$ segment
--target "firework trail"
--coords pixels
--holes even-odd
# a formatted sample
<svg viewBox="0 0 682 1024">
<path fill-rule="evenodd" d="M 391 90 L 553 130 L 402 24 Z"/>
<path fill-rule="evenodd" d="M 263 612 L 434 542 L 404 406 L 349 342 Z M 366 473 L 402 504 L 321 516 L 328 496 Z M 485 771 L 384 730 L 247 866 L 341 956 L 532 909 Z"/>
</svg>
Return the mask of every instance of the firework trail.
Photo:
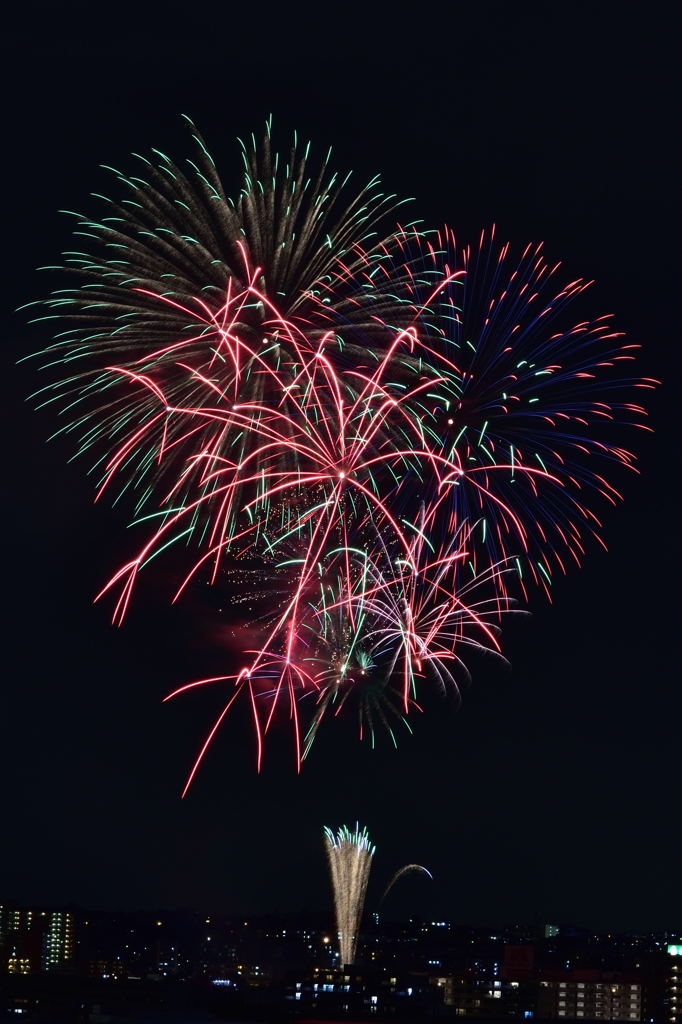
<svg viewBox="0 0 682 1024">
<path fill-rule="evenodd" d="M 407 864 L 400 868 L 391 878 L 383 893 L 379 902 L 381 905 L 398 880 L 407 874 L 415 872 L 425 874 L 429 879 L 433 880 L 433 876 L 430 871 L 421 865 L 415 864 Z"/>
<path fill-rule="evenodd" d="M 361 829 L 356 825 L 354 832 L 344 825 L 335 832 L 325 826 L 324 839 L 332 884 L 341 964 L 345 966 L 354 963 L 368 880 L 375 848 L 370 841 L 366 828 Z"/>
</svg>

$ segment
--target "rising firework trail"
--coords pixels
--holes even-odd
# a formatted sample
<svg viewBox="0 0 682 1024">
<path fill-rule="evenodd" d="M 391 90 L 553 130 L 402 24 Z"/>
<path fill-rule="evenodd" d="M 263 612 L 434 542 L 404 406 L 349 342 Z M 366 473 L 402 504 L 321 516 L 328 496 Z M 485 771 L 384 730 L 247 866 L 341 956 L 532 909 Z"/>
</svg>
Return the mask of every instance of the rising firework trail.
<svg viewBox="0 0 682 1024">
<path fill-rule="evenodd" d="M 433 876 L 429 870 L 423 866 L 418 864 L 407 864 L 402 867 L 392 876 L 381 897 L 378 905 L 381 905 L 399 879 L 407 874 L 414 873 L 421 873 L 433 881 Z"/>
<path fill-rule="evenodd" d="M 366 891 L 375 846 L 371 843 L 366 829 L 361 829 L 357 824 L 353 831 L 344 825 L 335 832 L 328 828 L 324 828 L 324 839 L 332 883 L 341 965 L 354 963 Z"/>
</svg>

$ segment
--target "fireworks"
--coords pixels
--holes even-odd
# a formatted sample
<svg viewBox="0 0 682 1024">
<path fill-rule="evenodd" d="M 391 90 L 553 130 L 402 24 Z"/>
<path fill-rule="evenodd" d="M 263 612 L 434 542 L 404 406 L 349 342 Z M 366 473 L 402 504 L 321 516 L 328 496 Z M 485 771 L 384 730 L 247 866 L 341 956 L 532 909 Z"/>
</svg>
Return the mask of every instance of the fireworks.
<svg viewBox="0 0 682 1024">
<path fill-rule="evenodd" d="M 344 825 L 334 833 L 329 827 L 324 827 L 324 840 L 332 885 L 341 963 L 347 965 L 354 963 L 370 871 L 376 848 L 370 841 L 367 830 L 356 825 L 353 831 Z M 398 880 L 406 874 L 413 872 L 424 873 L 430 880 L 433 875 L 424 867 L 417 864 L 408 864 L 400 868 L 392 877 L 385 889 L 380 902 L 382 902 Z"/>
<path fill-rule="evenodd" d="M 338 829 L 336 833 L 325 827 L 324 838 L 332 884 L 341 963 L 343 965 L 354 963 L 368 880 L 375 848 L 369 839 L 367 830 L 356 825 L 354 832 L 344 826 Z"/>
<path fill-rule="evenodd" d="M 173 409 L 200 413 L 206 402 L 206 387 L 233 404 L 241 399 L 274 406 L 297 377 L 296 362 L 326 332 L 331 313 L 351 323 L 359 317 L 341 295 L 317 294 L 336 271 L 340 257 L 350 278 L 367 257 L 348 251 L 351 245 L 380 243 L 373 229 L 383 212 L 397 205 L 394 197 L 381 193 L 377 177 L 357 192 L 328 166 L 329 156 L 315 169 L 310 167 L 309 145 L 301 152 L 295 140 L 286 161 L 271 152 L 269 124 L 260 150 L 242 145 L 243 179 L 238 198 L 228 198 L 203 140 L 190 121 L 197 152 L 183 170 L 157 149 L 148 157 L 137 155 L 137 170 L 126 175 L 109 166 L 122 197 L 117 202 L 96 193 L 104 208 L 99 218 L 77 214 L 76 239 L 91 251 L 66 251 L 63 271 L 77 284 L 56 290 L 46 302 L 32 304 L 41 314 L 37 319 L 64 325 L 41 355 L 45 367 L 59 366 L 60 374 L 39 394 L 42 401 L 68 413 L 68 422 L 58 431 L 72 436 L 77 453 L 91 457 L 100 495 L 115 477 L 122 480 L 118 494 L 130 492 L 137 511 L 156 501 L 167 478 L 177 504 L 207 460 L 242 460 L 248 452 L 249 431 L 220 432 L 206 416 L 189 423 Z M 198 458 L 187 461 L 188 445 Z"/>
<path fill-rule="evenodd" d="M 545 262 L 539 246 L 528 246 L 518 258 L 484 232 L 477 247 L 458 246 L 452 231 L 380 230 L 381 220 L 400 203 L 379 191 L 378 178 L 357 193 L 323 161 L 311 173 L 309 148 L 295 145 L 285 161 L 272 150 L 269 125 L 262 146 L 242 146 L 244 176 L 238 198 L 230 200 L 203 140 L 192 126 L 198 153 L 183 170 L 158 151 L 138 159 L 137 174 L 115 173 L 122 198 L 105 202 L 103 217 L 78 217 L 79 250 L 67 253 L 65 267 L 75 284 L 52 293 L 36 317 L 61 326 L 41 358 L 52 381 L 39 392 L 41 403 L 59 406 L 78 454 L 88 454 L 97 477 L 97 495 L 131 500 L 135 526 L 146 533 L 137 554 L 114 574 L 99 595 L 114 595 L 114 622 L 123 622 L 142 569 L 174 544 L 188 553 L 173 601 L 201 580 L 232 587 L 237 608 L 242 596 L 235 584 L 264 593 L 235 666 L 227 675 L 185 684 L 170 696 L 210 684 L 228 687 L 225 704 L 193 766 L 188 785 L 234 701 L 242 695 L 251 709 L 260 767 L 264 736 L 283 712 L 292 722 L 297 768 L 326 720 L 351 711 L 373 746 L 377 722 L 395 739 L 417 709 L 423 683 L 458 697 L 471 649 L 500 653 L 500 620 L 536 584 L 548 592 L 553 573 L 583 558 L 590 536 L 603 543 L 593 497 L 613 504 L 619 496 L 610 470 L 634 467 L 634 455 L 619 442 L 620 423 L 646 428 L 632 389 L 655 384 L 623 376 L 637 346 L 625 344 L 608 317 L 576 320 L 570 309 L 588 287 L 582 280 L 559 284 L 560 269 Z M 345 921 L 342 932 L 355 935 L 357 922 Z"/>
<path fill-rule="evenodd" d="M 385 900 L 391 890 L 398 881 L 407 874 L 413 873 L 417 873 L 425 875 L 431 880 L 433 879 L 431 872 L 423 866 L 418 864 L 407 864 L 395 872 L 385 889 L 380 901 L 380 905 Z"/>
<path fill-rule="evenodd" d="M 527 598 L 529 582 L 547 591 L 554 571 L 567 572 L 567 559 L 581 564 L 587 535 L 603 545 L 600 520 L 591 507 L 591 498 L 614 505 L 621 495 L 607 476 L 614 466 L 634 470 L 635 456 L 619 441 L 624 425 L 646 430 L 644 407 L 634 399 L 635 389 L 651 389 L 656 381 L 634 380 L 627 374 L 639 345 L 626 343 L 609 316 L 580 320 L 581 298 L 592 283 L 584 280 L 561 281 L 561 265 L 546 262 L 542 245 L 528 245 L 516 255 L 509 244 L 497 244 L 494 228 L 481 234 L 478 245 L 459 245 L 451 228 L 427 234 L 400 230 L 384 250 L 383 270 L 391 276 L 403 318 L 419 324 L 419 345 L 401 357 L 401 378 L 406 387 L 423 378 L 426 363 L 435 383 L 410 411 L 420 418 L 430 448 L 466 471 L 460 480 L 452 473 L 432 521 L 447 529 L 464 520 L 478 524 L 477 551 L 486 564 L 513 558 L 522 595 Z M 371 307 L 374 298 L 368 286 L 361 301 Z M 379 284 L 376 304 L 383 301 Z"/>
</svg>

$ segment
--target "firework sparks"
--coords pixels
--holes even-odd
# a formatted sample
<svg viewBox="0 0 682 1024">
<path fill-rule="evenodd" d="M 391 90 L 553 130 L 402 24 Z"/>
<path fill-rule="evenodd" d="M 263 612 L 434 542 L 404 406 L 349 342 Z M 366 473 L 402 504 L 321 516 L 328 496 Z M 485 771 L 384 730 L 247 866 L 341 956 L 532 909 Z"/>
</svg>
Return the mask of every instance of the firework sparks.
<svg viewBox="0 0 682 1024">
<path fill-rule="evenodd" d="M 408 874 L 415 873 L 423 874 L 431 880 L 433 880 L 433 876 L 429 870 L 423 866 L 418 864 L 407 864 L 397 870 L 390 880 L 383 893 L 380 900 L 380 905 L 384 901 L 396 883 L 403 877 Z"/>
<path fill-rule="evenodd" d="M 376 847 L 371 843 L 366 829 L 361 829 L 357 824 L 353 832 L 344 825 L 335 832 L 325 826 L 324 839 L 332 884 L 341 965 L 354 964 L 368 880 Z"/>
<path fill-rule="evenodd" d="M 77 214 L 76 241 L 92 251 L 66 251 L 63 270 L 77 284 L 56 290 L 46 302 L 30 304 L 39 321 L 63 325 L 51 346 L 39 354 L 53 381 L 38 393 L 41 404 L 56 405 L 68 420 L 59 432 L 73 437 L 77 453 L 90 458 L 100 494 L 117 471 L 122 479 L 115 499 L 129 493 L 138 512 L 154 500 L 168 475 L 177 495 L 179 477 L 204 471 L 202 459 L 186 464 L 186 448 L 207 459 L 243 460 L 249 435 L 240 436 L 240 429 L 204 437 L 205 419 L 188 424 L 171 409 L 197 409 L 205 404 L 205 386 L 236 401 L 243 397 L 266 404 L 273 378 L 284 387 L 292 364 L 325 332 L 335 301 L 317 294 L 344 253 L 351 276 L 367 257 L 354 257 L 350 247 L 362 242 L 371 248 L 382 239 L 374 230 L 379 219 L 398 202 L 381 191 L 378 177 L 354 193 L 348 179 L 329 168 L 329 154 L 316 169 L 311 166 L 309 146 L 300 147 L 295 139 L 287 160 L 272 151 L 269 124 L 261 147 L 242 145 L 243 177 L 238 198 L 229 199 L 205 143 L 189 121 L 197 152 L 183 170 L 159 150 L 137 158 L 138 170 L 127 175 L 107 166 L 124 198 L 116 201 L 97 194 L 105 209 L 99 218 Z M 338 317 L 354 319 L 337 291 Z M 282 315 L 297 326 L 295 332 L 282 326 Z M 322 308 L 322 315 L 311 325 L 310 312 Z"/>
<path fill-rule="evenodd" d="M 354 964 L 371 865 L 376 849 L 371 842 L 366 828 L 362 828 L 356 823 L 354 831 L 343 825 L 335 833 L 329 827 L 324 828 L 324 840 L 332 885 L 341 963 L 347 965 Z M 421 873 L 432 879 L 432 874 L 423 866 L 416 864 L 406 864 L 392 876 L 381 897 L 380 904 L 399 879 L 409 873 L 416 872 Z"/>
<path fill-rule="evenodd" d="M 592 508 L 592 497 L 613 506 L 622 496 L 609 478 L 614 468 L 636 469 L 634 453 L 622 446 L 619 435 L 624 425 L 647 431 L 645 408 L 636 399 L 637 389 L 650 390 L 657 382 L 630 376 L 638 345 L 626 342 L 609 315 L 577 320 L 573 312 L 592 283 L 578 278 L 560 285 L 561 265 L 546 262 L 542 244 L 530 244 L 515 258 L 511 245 L 497 243 L 494 229 L 482 233 L 477 245 L 459 245 L 451 228 L 429 233 L 401 229 L 384 250 L 383 271 L 393 281 L 396 301 L 403 311 L 394 320 L 418 325 L 419 345 L 401 360 L 401 379 L 408 385 L 428 371 L 435 383 L 411 409 L 421 422 L 431 448 L 466 470 L 465 475 L 449 474 L 434 523 L 446 528 L 465 519 L 480 523 L 475 556 L 493 562 L 515 558 L 522 593 L 527 597 L 529 579 L 548 593 L 554 572 L 566 573 L 568 559 L 581 565 L 589 536 L 604 546 L 601 520 Z M 369 308 L 385 306 L 382 287 L 370 277 L 359 301 Z"/>
<path fill-rule="evenodd" d="M 135 556 L 115 573 L 99 594 L 114 594 L 114 622 L 123 623 L 141 570 L 173 544 L 188 551 L 174 600 L 200 580 L 216 583 L 250 559 L 280 590 L 253 628 L 259 643 L 244 651 L 237 672 L 179 687 L 171 696 L 209 684 L 227 684 L 226 702 L 191 770 L 188 785 L 239 694 L 251 708 L 260 767 L 265 736 L 282 707 L 293 724 L 298 770 L 324 720 L 354 708 L 362 739 L 379 721 L 391 735 L 419 705 L 418 688 L 427 677 L 440 692 L 458 694 L 470 650 L 500 653 L 500 622 L 518 591 L 526 598 L 529 580 L 548 592 L 553 573 L 583 559 L 590 535 L 604 544 L 592 499 L 619 500 L 611 469 L 634 468 L 634 457 L 614 432 L 622 422 L 645 429 L 644 410 L 629 391 L 656 383 L 625 377 L 636 346 L 625 344 L 608 317 L 566 321 L 566 311 L 588 286 L 582 279 L 556 285 L 558 267 L 545 262 L 540 246 L 528 246 L 518 259 L 484 232 L 477 247 L 460 247 L 451 230 L 420 232 L 409 225 L 383 236 L 378 223 L 399 202 L 379 191 L 378 178 L 356 193 L 323 162 L 311 173 L 308 147 L 294 146 L 287 161 L 272 151 L 269 124 L 262 146 L 242 146 L 244 175 L 238 198 L 229 199 L 205 144 L 192 125 L 198 156 L 182 169 L 159 151 L 140 159 L 140 174 L 115 174 L 126 198 L 106 203 L 102 218 L 79 217 L 78 233 L 88 251 L 66 253 L 66 271 L 79 282 L 50 296 L 37 319 L 65 325 L 41 356 L 55 381 L 39 392 L 41 403 L 59 406 L 78 453 L 92 458 L 99 496 L 132 497 L 135 525 L 147 533 Z M 359 846 L 357 830 L 343 840 Z"/>
</svg>

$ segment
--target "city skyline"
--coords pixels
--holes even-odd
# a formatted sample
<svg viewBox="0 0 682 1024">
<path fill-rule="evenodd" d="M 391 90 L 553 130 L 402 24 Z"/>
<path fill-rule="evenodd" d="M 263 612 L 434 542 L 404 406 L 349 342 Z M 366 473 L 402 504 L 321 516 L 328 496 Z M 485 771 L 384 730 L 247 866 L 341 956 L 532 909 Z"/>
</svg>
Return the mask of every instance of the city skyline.
<svg viewBox="0 0 682 1024">
<path fill-rule="evenodd" d="M 0 905 L 0 1008 L 22 1012 L 31 1002 L 45 1013 L 50 1002 L 64 1005 L 69 993 L 81 1013 L 86 1006 L 146 1004 L 168 1005 L 168 1000 L 196 1009 L 203 1005 L 232 1014 L 249 1005 L 268 1006 L 276 1018 L 291 1019 L 293 1002 L 318 1011 L 389 1014 L 401 1005 L 414 1016 L 449 1015 L 493 1019 L 510 1018 L 618 1020 L 674 1024 L 679 1019 L 678 994 L 682 985 L 682 934 L 608 935 L 556 924 L 472 929 L 441 920 L 381 921 L 375 913 L 364 923 L 354 964 L 341 964 L 329 923 L 304 915 L 242 919 L 202 913 L 124 913 L 70 910 L 60 912 Z"/>
</svg>

